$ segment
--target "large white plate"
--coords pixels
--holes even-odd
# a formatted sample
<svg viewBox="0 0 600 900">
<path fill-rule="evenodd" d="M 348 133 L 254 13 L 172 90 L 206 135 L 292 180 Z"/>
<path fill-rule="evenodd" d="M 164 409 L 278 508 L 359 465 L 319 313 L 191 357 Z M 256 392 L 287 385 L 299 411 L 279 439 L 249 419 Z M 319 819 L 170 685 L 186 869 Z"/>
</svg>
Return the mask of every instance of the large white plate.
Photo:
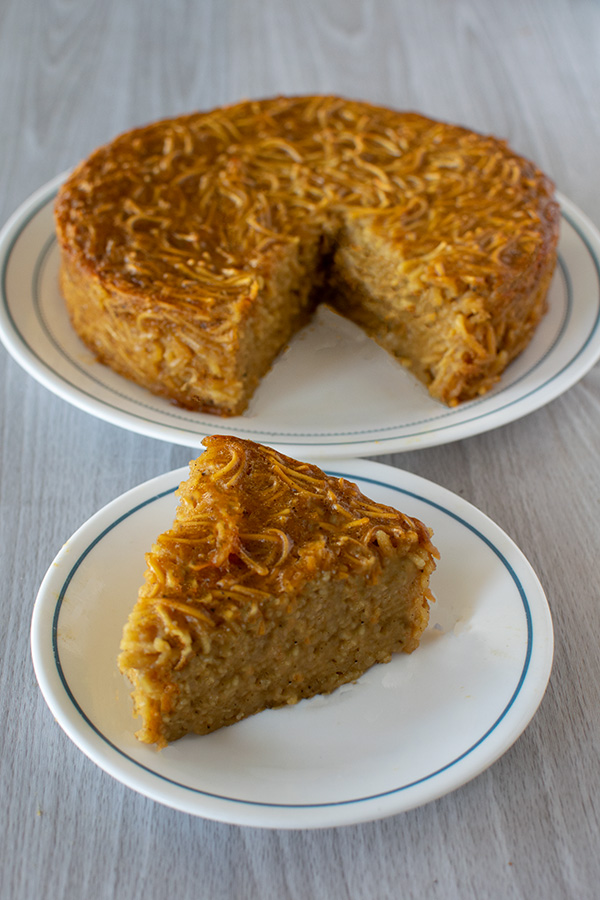
<svg viewBox="0 0 600 900">
<path fill-rule="evenodd" d="M 148 482 L 123 495 L 91 518 L 61 549 L 41 585 L 32 620 L 32 654 L 38 681 L 51 711 L 67 734 L 88 757 L 117 780 L 150 798 L 184 812 L 236 824 L 285 828 L 323 827 L 361 822 L 394 814 L 435 799 L 463 785 L 499 758 L 523 731 L 540 703 L 551 671 L 554 637 L 549 610 L 539 581 L 521 552 L 493 522 L 459 497 L 414 475 L 369 461 L 335 461 L 327 470 L 349 477 L 374 499 L 397 506 L 433 527 L 441 558 L 431 584 L 437 599 L 419 648 L 411 655 L 398 654 L 388 665 L 376 665 L 354 684 L 286 709 L 270 710 L 205 737 L 187 736 L 160 752 L 135 740 L 128 683 L 117 671 L 116 661 L 122 628 L 143 579 L 144 554 L 158 533 L 171 525 L 176 503 L 172 492 L 188 472 L 184 468 Z"/>
<path fill-rule="evenodd" d="M 145 435 L 193 447 L 199 447 L 202 437 L 215 432 L 238 435 L 276 446 L 293 455 L 320 458 L 378 454 L 427 447 L 471 436 L 517 419 L 554 399 L 581 378 L 600 357 L 600 234 L 575 206 L 563 197 L 559 265 L 549 293 L 550 308 L 527 351 L 508 368 L 497 387 L 485 397 L 450 410 L 431 398 L 425 388 L 353 324 L 324 309 L 293 341 L 261 384 L 244 416 L 227 419 L 182 410 L 148 392 L 97 363 L 72 330 L 58 288 L 58 250 L 53 228 L 52 205 L 63 175 L 37 192 L 16 212 L 0 234 L 0 336 L 11 354 L 32 376 L 67 401 L 100 418 Z"/>
</svg>

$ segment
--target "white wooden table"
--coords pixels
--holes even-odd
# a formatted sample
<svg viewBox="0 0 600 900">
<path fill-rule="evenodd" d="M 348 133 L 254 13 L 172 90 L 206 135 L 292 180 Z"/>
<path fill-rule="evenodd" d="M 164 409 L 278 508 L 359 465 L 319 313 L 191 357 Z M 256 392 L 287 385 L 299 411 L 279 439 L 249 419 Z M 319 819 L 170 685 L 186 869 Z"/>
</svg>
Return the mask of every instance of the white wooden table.
<svg viewBox="0 0 600 900">
<path fill-rule="evenodd" d="M 60 545 L 97 509 L 132 486 L 188 462 L 190 449 L 131 433 L 78 410 L 37 384 L 0 349 L 0 525 L 2 638 L 0 656 L 0 897 L 4 900 L 71 898 L 163 898 L 348 898 L 592 898 L 600 896 L 600 592 L 598 586 L 600 547 L 600 370 L 596 367 L 564 395 L 527 417 L 494 431 L 443 446 L 382 457 L 383 461 L 443 484 L 487 513 L 517 542 L 541 578 L 552 610 L 556 640 L 554 669 L 546 695 L 528 730 L 496 764 L 458 791 L 416 810 L 369 824 L 314 831 L 278 831 L 227 826 L 173 811 L 121 786 L 80 753 L 54 721 L 36 684 L 29 651 L 30 617 L 38 586 Z M 600 7 L 589 0 L 504 0 L 500 3 L 391 0 L 202 0 L 78 2 L 4 0 L 0 7 L 0 218 L 3 222 L 33 191 L 124 129 L 156 118 L 239 99 L 285 93 L 337 93 L 409 109 L 504 137 L 553 176 L 560 191 L 600 224 Z"/>
</svg>

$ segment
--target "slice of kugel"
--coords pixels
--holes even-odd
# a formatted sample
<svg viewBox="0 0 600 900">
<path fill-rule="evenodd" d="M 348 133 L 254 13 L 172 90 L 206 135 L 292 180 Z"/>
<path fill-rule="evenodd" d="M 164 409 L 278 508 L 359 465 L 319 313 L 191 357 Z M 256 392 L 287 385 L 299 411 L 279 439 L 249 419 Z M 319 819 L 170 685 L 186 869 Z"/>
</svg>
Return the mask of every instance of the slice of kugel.
<svg viewBox="0 0 600 900">
<path fill-rule="evenodd" d="M 253 442 L 233 437 L 214 436 L 204 439 L 205 451 L 191 465 L 190 478 L 179 487 L 180 502 L 172 528 L 160 536 L 146 557 L 148 569 L 135 606 L 124 629 L 119 666 L 133 684 L 134 713 L 143 717 L 138 739 L 161 747 L 189 732 L 204 734 L 270 707 L 280 707 L 354 681 L 375 663 L 388 662 L 395 651 L 412 652 L 418 645 L 429 616 L 429 579 L 438 555 L 431 542 L 431 532 L 419 521 L 367 498 L 351 483 Z"/>
</svg>

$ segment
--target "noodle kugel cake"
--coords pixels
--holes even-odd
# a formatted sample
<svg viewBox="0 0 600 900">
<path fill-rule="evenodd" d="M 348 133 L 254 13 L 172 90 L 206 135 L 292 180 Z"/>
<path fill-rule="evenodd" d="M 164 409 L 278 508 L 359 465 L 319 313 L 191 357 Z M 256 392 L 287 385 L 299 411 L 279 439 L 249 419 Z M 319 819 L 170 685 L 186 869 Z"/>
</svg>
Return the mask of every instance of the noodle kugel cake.
<svg viewBox="0 0 600 900">
<path fill-rule="evenodd" d="M 542 315 L 555 264 L 560 218 L 551 180 L 500 140 L 422 116 L 331 96 L 305 96 L 251 101 L 169 119 L 130 131 L 95 152 L 74 170 L 59 192 L 54 210 L 61 259 L 60 284 L 74 329 L 99 360 L 122 375 L 188 409 L 229 416 L 241 414 L 273 361 L 321 302 L 355 322 L 427 386 L 432 397 L 451 406 L 485 393 L 529 342 Z"/>
<path fill-rule="evenodd" d="M 394 653 L 415 651 L 428 621 L 431 595 L 429 583 L 438 556 L 430 530 L 418 520 L 365 497 L 355 484 L 245 439 L 212 435 L 204 440 L 206 449 L 190 466 L 190 477 L 178 488 L 179 502 L 173 527 L 160 536 L 146 557 L 148 569 L 137 601 L 124 628 L 118 665 L 133 685 L 134 714 L 143 720 L 137 738 L 160 748 L 188 733 L 206 734 L 268 708 L 286 706 L 356 680 L 373 664 L 388 662 Z"/>
</svg>

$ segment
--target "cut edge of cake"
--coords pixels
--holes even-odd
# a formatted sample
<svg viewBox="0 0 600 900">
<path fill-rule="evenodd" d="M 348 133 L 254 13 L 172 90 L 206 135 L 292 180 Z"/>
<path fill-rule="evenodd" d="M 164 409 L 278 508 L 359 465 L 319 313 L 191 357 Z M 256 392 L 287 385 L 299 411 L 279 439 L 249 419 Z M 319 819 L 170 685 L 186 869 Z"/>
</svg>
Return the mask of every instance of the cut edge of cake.
<svg viewBox="0 0 600 900">
<path fill-rule="evenodd" d="M 491 390 L 508 364 L 526 347 L 544 311 L 546 295 L 555 266 L 560 217 L 551 180 L 501 141 L 421 117 L 334 97 L 297 97 L 248 102 L 150 125 L 122 135 L 79 166 L 59 192 L 55 212 L 61 259 L 61 286 L 74 329 L 98 359 L 122 375 L 186 408 L 226 416 L 242 415 L 261 380 L 298 329 L 308 320 L 318 298 L 352 319 L 421 381 L 434 399 L 453 407 Z M 179 203 L 184 203 L 179 185 L 199 179 L 206 186 L 197 203 L 207 205 L 204 219 L 187 198 L 194 224 L 172 226 L 173 210 L 164 206 L 170 183 Z M 193 150 L 196 138 L 203 147 L 209 138 L 219 146 L 200 174 Z M 147 172 L 135 170 L 136 146 L 154 160 Z M 120 199 L 108 223 L 99 211 L 116 202 L 113 194 Z M 251 129 L 237 145 L 230 137 L 244 127 Z M 118 237 L 103 234 L 119 220 Z M 208 263 L 201 248 L 214 242 Z M 220 270 L 212 257 L 231 259 Z M 161 137 L 171 149 L 160 156 Z M 150 188 L 158 195 L 151 202 L 144 199 Z M 418 160 L 432 157 L 423 171 Z M 353 136 L 353 121 L 364 129 Z M 208 234 L 217 220 L 220 232 Z"/>
</svg>

